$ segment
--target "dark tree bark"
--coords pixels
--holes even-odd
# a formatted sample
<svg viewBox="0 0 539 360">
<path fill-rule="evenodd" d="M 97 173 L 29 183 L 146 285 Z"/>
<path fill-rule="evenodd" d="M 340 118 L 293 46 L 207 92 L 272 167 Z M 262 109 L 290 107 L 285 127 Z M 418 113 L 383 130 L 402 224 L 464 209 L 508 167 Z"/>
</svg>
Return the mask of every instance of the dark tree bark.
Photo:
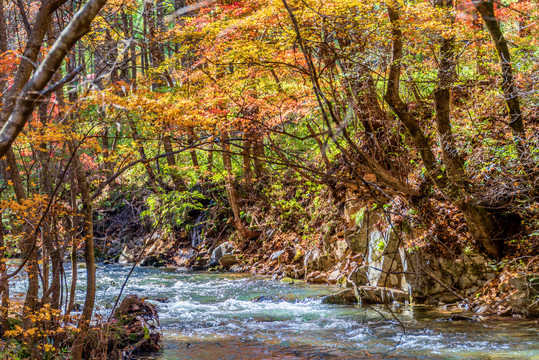
<svg viewBox="0 0 539 360">
<path fill-rule="evenodd" d="M 434 98 L 438 139 L 441 150 L 443 162 L 446 166 L 448 177 L 457 184 L 464 182 L 465 173 L 462 160 L 459 155 L 452 129 L 450 117 L 451 113 L 451 89 L 454 82 L 456 74 L 455 67 L 454 38 L 447 38 L 440 36 L 440 54 L 437 85 L 434 91 Z M 433 5 L 440 7 L 445 11 L 446 21 L 453 23 L 451 12 L 453 6 L 452 1 L 442 0 L 432 0 Z"/>
<path fill-rule="evenodd" d="M 477 204 L 473 196 L 469 194 L 460 186 L 452 181 L 445 170 L 441 169 L 434 154 L 429 140 L 422 131 L 413 115 L 400 97 L 399 88 L 403 54 L 402 31 L 399 24 L 399 13 L 396 7 L 388 6 L 388 13 L 392 28 L 393 42 L 392 57 L 389 70 L 387 90 L 384 97 L 387 102 L 410 134 L 415 146 L 419 153 L 423 163 L 431 180 L 445 197 L 459 208 L 466 220 L 470 233 L 483 247 L 489 256 L 496 258 L 502 256 L 500 242 L 495 242 L 496 237 L 501 233 L 492 215 L 484 208 Z M 443 126 L 450 126 L 446 114 L 439 118 Z M 440 92 L 440 99 L 445 100 Z"/>
<path fill-rule="evenodd" d="M 252 180 L 251 154 L 252 145 L 251 140 L 247 138 L 243 143 L 242 155 L 243 163 L 243 171 L 244 181 L 247 188 L 249 188 Z"/>
<path fill-rule="evenodd" d="M 254 170 L 256 178 L 259 179 L 264 176 L 265 169 L 264 162 L 265 152 L 263 140 L 264 141 L 262 135 L 255 140 L 253 147 Z"/>
<path fill-rule="evenodd" d="M 78 326 L 80 330 L 72 346 L 71 353 L 73 359 L 78 360 L 82 359 L 83 346 L 86 339 L 88 327 L 92 316 L 95 302 L 96 290 L 96 270 L 94 244 L 92 205 L 92 200 L 90 196 L 90 186 L 83 168 L 75 148 L 73 144 L 69 143 L 69 150 L 73 157 L 73 166 L 81 196 L 82 208 L 82 213 L 84 220 L 84 240 L 85 246 L 84 253 L 87 277 L 86 282 L 86 296 Z"/>
<path fill-rule="evenodd" d="M 167 164 L 170 167 L 171 175 L 173 182 L 177 191 L 187 191 L 187 186 L 184 181 L 181 177 L 176 171 L 176 158 L 173 152 L 173 147 L 171 141 L 170 135 L 163 135 L 163 144 L 166 155 Z"/>
<path fill-rule="evenodd" d="M 70 194 L 70 201 L 73 214 L 71 221 L 68 221 L 69 236 L 71 239 L 71 256 L 70 256 L 72 272 L 71 277 L 71 283 L 68 304 L 66 312 L 66 316 L 70 314 L 74 307 L 78 274 L 77 269 L 77 250 L 78 246 L 77 231 L 79 227 L 79 223 L 77 207 L 76 176 L 73 170 L 70 177 L 70 185 L 71 189 Z"/>
<path fill-rule="evenodd" d="M 473 4 L 480 14 L 485 24 L 494 44 L 498 54 L 500 62 L 502 81 L 501 85 L 504 95 L 506 104 L 509 111 L 510 119 L 509 125 L 517 137 L 523 137 L 524 131 L 523 117 L 520 107 L 520 101 L 518 91 L 515 84 L 510 54 L 507 42 L 502 33 L 499 21 L 495 18 L 494 5 L 493 1 L 487 0 L 472 0 Z"/>
<path fill-rule="evenodd" d="M 22 242 L 23 255 L 28 258 L 26 269 L 28 277 L 28 286 L 24 304 L 23 315 L 23 327 L 27 328 L 31 326 L 31 321 L 28 316 L 28 314 L 32 314 L 36 309 L 39 289 L 38 258 L 36 243 L 36 239 L 33 235 L 34 232 L 27 226 L 25 226 L 24 234 L 24 238 Z M 27 198 L 19 172 L 15 157 L 12 151 L 9 151 L 6 155 L 6 159 L 10 176 L 17 201 L 20 205 Z"/>
<path fill-rule="evenodd" d="M 223 148 L 223 162 L 225 173 L 225 182 L 229 203 L 233 213 L 234 219 L 234 224 L 240 238 L 245 241 L 258 236 L 256 232 L 247 229 L 243 224 L 240 217 L 241 209 L 239 202 L 239 197 L 236 188 L 235 189 L 232 168 L 232 160 L 230 151 L 229 137 L 227 131 L 222 131 L 221 136 L 221 141 Z"/>
<path fill-rule="evenodd" d="M 514 77 L 512 63 L 507 41 L 504 37 L 501 29 L 500 22 L 495 18 L 494 3 L 492 0 L 472 0 L 473 4 L 481 16 L 496 48 L 498 54 L 502 80 L 501 85 L 509 115 L 509 125 L 512 130 L 513 139 L 521 163 L 527 176 L 528 181 L 534 188 L 539 175 L 534 168 L 535 166 L 530 159 L 530 155 L 526 141 L 526 136 L 519 94 Z"/>
<path fill-rule="evenodd" d="M 0 212 L 0 291 L 2 298 L 1 302 L 0 315 L 0 338 L 3 338 L 4 331 L 9 328 L 8 315 L 9 317 L 9 283 L 7 277 L 7 267 L 5 253 L 5 249 L 4 228 L 2 220 L 2 212 Z"/>
<path fill-rule="evenodd" d="M 197 169 L 199 168 L 199 164 L 196 150 L 195 148 L 191 148 L 189 151 L 192 162 L 194 168 Z M 188 145 L 191 146 L 196 142 L 196 138 L 193 132 L 188 135 Z"/>
<path fill-rule="evenodd" d="M 0 210 L 0 291 L 2 295 L 2 302 L 0 310 L 1 324 L 0 337 L 3 337 L 3 332 L 8 328 L 9 302 L 9 283 L 7 277 L 7 266 L 5 256 L 5 252 L 4 229 L 2 219 L 2 213 Z M 3 10 L 4 6 L 3 0 L 0 0 L 0 52 L 4 52 L 7 51 L 7 32 L 6 21 Z M 0 85 L 0 90 L 3 92 L 7 84 L 5 80 Z M 2 171 L 4 179 L 7 179 L 7 173 L 2 165 Z"/>
<path fill-rule="evenodd" d="M 129 125 L 131 129 L 132 135 L 134 139 L 137 144 L 138 151 L 140 156 L 142 160 L 143 165 L 147 173 L 149 183 L 154 193 L 158 193 L 157 177 L 151 166 L 150 162 L 147 158 L 146 153 L 140 139 L 136 126 L 133 121 L 129 120 Z"/>
</svg>

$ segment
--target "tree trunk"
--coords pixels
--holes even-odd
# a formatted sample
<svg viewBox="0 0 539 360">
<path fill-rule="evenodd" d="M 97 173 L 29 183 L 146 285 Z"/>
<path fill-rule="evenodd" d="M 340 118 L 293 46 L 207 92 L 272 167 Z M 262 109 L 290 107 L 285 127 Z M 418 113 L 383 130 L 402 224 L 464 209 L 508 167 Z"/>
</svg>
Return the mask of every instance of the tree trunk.
<svg viewBox="0 0 539 360">
<path fill-rule="evenodd" d="M 243 172 L 244 182 L 247 189 L 249 189 L 251 184 L 252 179 L 251 158 L 251 151 L 252 145 L 251 141 L 248 138 L 244 140 L 243 145 L 242 153 L 243 165 Z"/>
<path fill-rule="evenodd" d="M 504 37 L 499 22 L 495 16 L 493 0 L 472 0 L 473 4 L 480 14 L 485 24 L 494 44 L 498 54 L 501 72 L 502 80 L 501 86 L 508 111 L 510 120 L 509 125 L 512 130 L 513 140 L 521 163 L 532 187 L 535 187 L 536 179 L 538 175 L 534 169 L 535 164 L 532 163 L 526 142 L 526 137 L 522 111 L 520 107 L 520 99 L 518 89 L 515 83 L 512 66 L 511 57 L 506 39 Z"/>
<path fill-rule="evenodd" d="M 214 145 L 213 143 L 210 143 L 208 147 L 207 154 L 207 162 L 208 166 L 207 167 L 207 171 L 211 173 L 213 171 L 214 165 L 213 159 Z"/>
<path fill-rule="evenodd" d="M 77 281 L 77 249 L 78 247 L 77 230 L 79 227 L 78 215 L 77 206 L 77 194 L 75 188 L 76 181 L 75 176 L 76 178 L 75 172 L 72 172 L 70 179 L 71 194 L 71 207 L 73 214 L 71 222 L 67 224 L 69 231 L 69 235 L 72 241 L 71 254 L 71 265 L 72 269 L 70 290 L 70 294 L 67 308 L 66 315 L 70 314 L 74 307 L 76 291 Z"/>
<path fill-rule="evenodd" d="M 450 180 L 457 184 L 461 184 L 464 180 L 465 174 L 462 160 L 455 145 L 455 140 L 452 131 L 450 118 L 451 112 L 451 89 L 456 75 L 455 68 L 454 39 L 441 36 L 440 39 L 441 45 L 437 84 L 434 93 L 437 133 L 443 160 Z M 451 12 L 453 6 L 452 1 L 440 0 L 432 0 L 434 5 L 440 7 L 445 11 L 446 21 L 453 23 Z"/>
<path fill-rule="evenodd" d="M 43 95 L 42 92 L 48 84 L 56 71 L 61 65 L 65 57 L 78 40 L 90 30 L 90 25 L 96 15 L 105 4 L 107 0 L 89 0 L 74 16 L 68 25 L 62 32 L 40 65 L 35 71 L 33 76 L 26 84 L 17 98 L 12 112 L 0 131 L 0 157 L 4 156 L 26 123 L 35 108 L 37 99 Z M 50 13 L 46 22 L 41 25 L 45 28 L 39 31 L 39 44 L 36 50 L 36 57 L 38 52 L 50 19 Z M 27 61 L 23 61 L 20 65 L 30 63 Z M 64 0 L 57 0 L 57 2 L 63 3 Z M 5 115 L 3 109 L 1 114 Z M 14 84 L 17 84 L 17 78 Z M 33 70 L 32 66 L 29 71 Z M 50 2 L 46 2 L 50 6 Z"/>
<path fill-rule="evenodd" d="M 265 152 L 263 140 L 263 137 L 260 136 L 255 140 L 253 148 L 254 164 L 254 169 L 255 175 L 257 179 L 261 179 L 264 175 L 265 170 L 264 163 Z"/>
<path fill-rule="evenodd" d="M 85 342 L 88 328 L 93 312 L 95 302 L 96 288 L 96 269 L 94 249 L 93 224 L 92 205 L 90 194 L 90 186 L 79 158 L 73 145 L 69 143 L 69 149 L 73 157 L 73 166 L 81 196 L 82 206 L 82 212 L 84 219 L 84 237 L 85 247 L 84 254 L 86 266 L 87 281 L 86 286 L 86 295 L 81 317 L 79 321 L 78 327 L 80 331 L 73 343 L 71 353 L 74 360 L 81 360 L 83 348 Z"/>
<path fill-rule="evenodd" d="M 2 296 L 1 306 L 0 311 L 0 338 L 3 338 L 4 333 L 9 327 L 9 323 L 8 319 L 9 313 L 9 282 L 7 278 L 7 267 L 5 255 L 6 251 L 4 235 L 4 229 L 2 217 L 2 213 L 0 210 L 0 292 Z"/>
<path fill-rule="evenodd" d="M 190 148 L 189 151 L 191 157 L 192 163 L 194 168 L 197 169 L 199 168 L 199 164 L 197 155 L 196 150 L 195 148 Z M 190 134 L 189 136 L 188 134 L 188 142 L 189 146 L 191 146 L 195 143 L 196 139 L 194 134 Z"/>
<path fill-rule="evenodd" d="M 181 177 L 177 172 L 176 165 L 176 159 L 173 153 L 173 147 L 171 141 L 170 135 L 163 135 L 163 143 L 164 149 L 167 155 L 166 156 L 167 163 L 169 167 L 169 171 L 171 172 L 171 176 L 174 184 L 177 191 L 187 191 L 187 186 Z"/>
<path fill-rule="evenodd" d="M 500 25 L 495 16 L 493 1 L 487 0 L 472 0 L 473 4 L 480 14 L 485 24 L 497 51 L 499 57 L 502 77 L 502 88 L 506 104 L 509 111 L 510 119 L 509 125 L 517 137 L 523 137 L 524 133 L 524 127 L 518 92 L 515 84 L 514 79 L 511 61 L 511 57 L 506 39 L 503 36 Z"/>
<path fill-rule="evenodd" d="M 27 329 L 33 324 L 28 315 L 33 313 L 36 309 L 39 289 L 38 256 L 37 254 L 36 239 L 33 235 L 33 230 L 29 227 L 25 225 L 24 234 L 24 239 L 21 245 L 23 252 L 23 258 L 28 257 L 28 261 L 26 267 L 28 278 L 28 287 L 25 299 L 23 313 L 23 328 Z M 9 149 L 6 155 L 8 169 L 18 203 L 21 205 L 26 198 L 26 194 L 22 183 L 13 151 Z"/>
<path fill-rule="evenodd" d="M 225 182 L 227 194 L 234 218 L 234 224 L 240 238 L 245 241 L 255 237 L 258 235 L 256 232 L 246 229 L 241 220 L 240 213 L 241 215 L 241 209 L 239 203 L 239 197 L 233 182 L 232 164 L 230 150 L 228 133 L 226 131 L 222 131 L 222 135 L 221 137 L 223 149 L 223 162 L 225 173 Z"/>
<path fill-rule="evenodd" d="M 154 193 L 158 193 L 158 190 L 156 176 L 148 160 L 144 149 L 141 143 L 139 135 L 135 125 L 133 121 L 129 121 L 129 126 L 131 127 L 132 133 L 134 139 L 137 144 L 138 151 L 140 156 L 143 161 L 143 165 L 148 175 L 148 179 L 151 187 Z"/>
<path fill-rule="evenodd" d="M 392 57 L 389 70 L 387 90 L 384 98 L 396 114 L 410 134 L 430 178 L 447 200 L 455 204 L 464 215 L 471 234 L 483 247 L 489 256 L 498 259 L 501 255 L 501 245 L 494 242 L 494 236 L 497 231 L 498 227 L 493 218 L 485 209 L 476 203 L 473 197 L 466 193 L 464 189 L 449 178 L 447 172 L 440 168 L 429 141 L 421 129 L 413 114 L 409 111 L 408 106 L 400 97 L 399 88 L 401 69 L 401 63 L 403 56 L 403 48 L 402 33 L 399 23 L 399 13 L 396 7 L 388 6 L 388 14 L 392 26 L 393 42 Z M 444 122 L 443 126 L 449 126 L 446 112 L 437 120 Z M 447 94 L 446 92 L 439 92 L 440 100 L 445 101 L 442 95 Z"/>
</svg>

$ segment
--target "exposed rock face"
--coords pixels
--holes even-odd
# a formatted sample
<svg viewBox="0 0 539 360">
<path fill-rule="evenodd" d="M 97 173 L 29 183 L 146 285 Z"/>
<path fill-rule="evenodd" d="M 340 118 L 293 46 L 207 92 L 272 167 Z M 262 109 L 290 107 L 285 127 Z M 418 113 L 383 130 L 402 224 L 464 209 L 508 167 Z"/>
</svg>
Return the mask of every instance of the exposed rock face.
<svg viewBox="0 0 539 360">
<path fill-rule="evenodd" d="M 515 278 L 509 279 L 507 286 L 511 289 L 510 295 L 505 299 L 498 301 L 496 313 L 507 316 L 515 314 L 531 318 L 539 318 L 539 275 L 527 273 Z"/>
<path fill-rule="evenodd" d="M 234 253 L 235 249 L 229 242 L 225 242 L 214 249 L 211 255 L 210 260 L 209 266 L 214 267 L 219 265 L 219 259 L 225 255 L 231 255 Z"/>
<path fill-rule="evenodd" d="M 332 267 L 336 261 L 335 256 L 329 251 L 323 254 L 319 250 L 311 250 L 306 253 L 304 257 L 304 267 L 307 273 L 313 270 L 326 271 Z"/>
<path fill-rule="evenodd" d="M 452 302 L 460 300 L 454 293 L 459 294 L 464 297 L 470 295 L 477 290 L 488 280 L 494 278 L 494 271 L 487 266 L 488 262 L 486 258 L 480 255 L 462 255 L 453 259 L 448 259 L 431 255 L 421 254 L 412 252 L 406 255 L 409 273 L 406 276 L 407 281 L 410 285 L 414 299 L 418 301 L 425 301 L 431 298 L 435 298 L 440 301 L 447 302 Z M 446 286 L 452 288 L 453 292 L 449 291 Z"/>
<path fill-rule="evenodd" d="M 369 278 L 368 280 L 367 273 L 368 268 L 367 266 L 363 266 L 352 272 L 349 276 L 350 281 L 353 281 L 355 284 L 360 286 L 365 285 L 369 283 Z"/>
<path fill-rule="evenodd" d="M 345 258 L 349 253 L 351 253 L 347 240 L 344 238 L 339 238 L 334 244 L 334 252 L 333 252 L 337 260 L 341 260 Z"/>
<path fill-rule="evenodd" d="M 235 255 L 231 254 L 224 254 L 218 261 L 219 265 L 223 267 L 229 267 L 238 263 L 238 259 Z"/>
<path fill-rule="evenodd" d="M 351 253 L 363 254 L 365 262 L 358 267 L 341 276 L 335 270 L 331 272 L 328 281 L 335 283 L 340 277 L 345 276 L 359 287 L 366 289 L 393 289 L 408 295 L 395 298 L 409 299 L 410 294 L 415 301 L 422 302 L 432 299 L 444 302 L 453 302 L 470 295 L 476 291 L 487 281 L 494 277 L 493 271 L 489 266 L 486 258 L 477 254 L 463 255 L 450 260 L 439 256 L 426 254 L 418 252 L 406 252 L 402 245 L 402 233 L 397 233 L 393 227 L 389 226 L 384 216 L 378 212 L 365 212 L 358 216 L 354 216 L 350 208 L 350 222 L 356 224 L 330 241 L 328 247 L 333 255 L 333 259 L 343 259 L 349 257 Z M 320 264 L 322 256 L 318 251 L 311 251 L 305 255 L 305 267 L 309 273 L 318 270 L 323 271 L 327 270 Z M 381 299 L 375 292 L 366 290 L 365 298 L 369 300 Z"/>
<path fill-rule="evenodd" d="M 378 231 L 375 225 L 379 223 L 382 218 L 377 212 L 364 211 L 361 217 L 356 216 L 354 221 L 350 221 L 356 224 L 344 232 L 344 238 L 348 246 L 354 253 L 367 255 L 369 243 L 369 237 L 373 232 Z"/>
<path fill-rule="evenodd" d="M 304 256 L 303 262 L 305 270 L 310 270 L 316 266 L 315 261 L 319 256 L 319 252 L 316 250 L 309 250 Z"/>
<path fill-rule="evenodd" d="M 406 265 L 406 260 L 399 248 L 399 243 L 391 228 L 384 231 L 375 230 L 370 233 L 368 246 L 367 271 L 368 285 L 375 286 L 393 288 L 409 291 L 403 272 Z"/>
</svg>

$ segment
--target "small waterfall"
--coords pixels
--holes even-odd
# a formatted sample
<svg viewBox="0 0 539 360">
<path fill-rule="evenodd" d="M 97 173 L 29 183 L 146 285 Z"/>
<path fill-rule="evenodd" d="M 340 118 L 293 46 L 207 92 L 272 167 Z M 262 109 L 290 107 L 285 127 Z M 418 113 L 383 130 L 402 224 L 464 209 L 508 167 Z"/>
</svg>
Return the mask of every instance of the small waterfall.
<svg viewBox="0 0 539 360">
<path fill-rule="evenodd" d="M 193 228 L 190 234 L 191 238 L 191 243 L 193 248 L 197 247 L 199 245 L 203 242 L 202 236 L 202 232 L 206 222 L 206 211 L 201 211 L 196 220 Z"/>
</svg>

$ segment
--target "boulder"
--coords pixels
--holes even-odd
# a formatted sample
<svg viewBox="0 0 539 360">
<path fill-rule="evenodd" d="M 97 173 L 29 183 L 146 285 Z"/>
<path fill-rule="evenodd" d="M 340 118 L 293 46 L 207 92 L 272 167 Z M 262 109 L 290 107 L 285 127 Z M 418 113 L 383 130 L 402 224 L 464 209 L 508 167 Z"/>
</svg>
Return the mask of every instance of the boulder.
<svg viewBox="0 0 539 360">
<path fill-rule="evenodd" d="M 316 271 L 307 275 L 306 280 L 308 282 L 314 284 L 323 284 L 327 283 L 327 278 L 326 274 L 320 272 L 320 271 Z"/>
<path fill-rule="evenodd" d="M 234 264 L 236 265 L 232 265 L 229 269 L 230 272 L 235 273 L 243 273 L 248 271 L 248 268 L 244 266 L 238 265 L 240 264 Z"/>
<path fill-rule="evenodd" d="M 171 301 L 171 299 L 166 297 L 155 297 L 157 298 L 149 299 L 160 303 L 170 303 Z"/>
<path fill-rule="evenodd" d="M 250 300 L 252 302 L 270 302 L 275 300 L 275 298 L 267 296 L 261 295 L 258 296 Z"/>
<path fill-rule="evenodd" d="M 162 256 L 158 255 L 152 255 L 143 259 L 140 264 L 141 267 L 150 266 L 158 268 L 159 267 L 164 267 L 165 265 L 165 261 Z"/>
<path fill-rule="evenodd" d="M 208 268 L 210 260 L 208 257 L 202 257 L 198 256 L 194 264 L 191 266 L 191 270 L 196 271 L 200 271 L 205 269 Z"/>
<path fill-rule="evenodd" d="M 359 302 L 358 301 L 353 290 L 351 289 L 347 289 L 335 294 L 330 295 L 322 297 L 322 303 L 324 304 L 347 305 L 351 305 L 356 304 Z"/>
<path fill-rule="evenodd" d="M 235 255 L 231 254 L 226 254 L 219 258 L 218 263 L 220 266 L 225 267 L 229 267 L 238 263 L 238 259 Z"/>
<path fill-rule="evenodd" d="M 178 250 L 178 253 L 176 257 L 176 262 L 177 266 L 183 267 L 187 267 L 191 262 L 196 255 L 197 257 L 197 251 L 191 248 L 192 249 L 182 249 Z"/>
<path fill-rule="evenodd" d="M 123 250 L 119 257 L 118 262 L 119 264 L 123 264 L 123 265 L 127 264 L 132 263 L 135 261 L 135 250 L 131 249 L 126 245 Z"/>
<path fill-rule="evenodd" d="M 225 255 L 231 255 L 235 252 L 235 248 L 228 242 L 225 242 L 214 249 L 210 257 L 210 260 L 209 267 L 212 268 L 219 265 L 219 259 Z"/>
<path fill-rule="evenodd" d="M 328 275 L 327 281 L 331 284 L 334 284 L 338 282 L 338 281 L 341 276 L 341 272 L 338 270 L 336 270 L 332 272 Z"/>
<path fill-rule="evenodd" d="M 359 299 L 359 303 L 363 304 L 388 304 L 395 301 L 404 302 L 409 299 L 409 295 L 403 291 L 380 287 L 368 286 L 361 286 L 357 288 Z M 335 294 L 326 296 L 322 299 L 322 303 L 327 304 L 350 305 L 358 303 L 358 299 L 354 289 L 347 289 Z"/>
</svg>

